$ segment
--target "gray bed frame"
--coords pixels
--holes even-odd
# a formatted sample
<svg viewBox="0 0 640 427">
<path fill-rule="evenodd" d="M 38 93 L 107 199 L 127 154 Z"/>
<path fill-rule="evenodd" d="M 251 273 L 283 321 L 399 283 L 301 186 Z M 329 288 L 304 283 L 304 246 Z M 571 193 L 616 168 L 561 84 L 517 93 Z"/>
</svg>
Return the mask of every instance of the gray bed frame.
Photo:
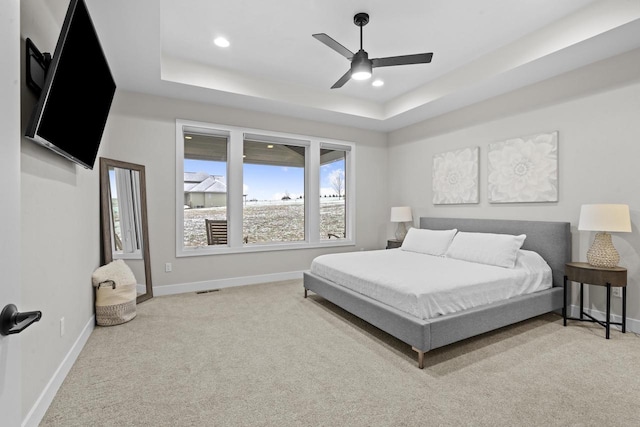
<svg viewBox="0 0 640 427">
<path fill-rule="evenodd" d="M 551 267 L 553 275 L 553 288 L 546 290 L 521 296 L 479 307 L 426 320 L 418 318 L 320 277 L 310 272 L 305 272 L 303 280 L 304 298 L 311 291 L 378 328 L 408 344 L 418 353 L 418 368 L 424 368 L 424 354 L 433 349 L 553 311 L 562 311 L 563 305 L 564 266 L 571 259 L 571 243 L 570 222 L 558 222 L 482 219 L 464 219 L 420 217 L 420 228 L 438 230 L 451 229 L 456 228 L 460 231 L 527 235 L 522 248 L 539 253 Z"/>
</svg>

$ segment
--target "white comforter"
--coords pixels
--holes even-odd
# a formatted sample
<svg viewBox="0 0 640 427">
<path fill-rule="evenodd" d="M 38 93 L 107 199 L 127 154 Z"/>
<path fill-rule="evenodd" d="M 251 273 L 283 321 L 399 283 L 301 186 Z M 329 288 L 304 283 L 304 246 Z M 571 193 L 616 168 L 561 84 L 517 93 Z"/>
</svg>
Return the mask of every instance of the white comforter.
<svg viewBox="0 0 640 427">
<path fill-rule="evenodd" d="M 550 288 L 552 284 L 552 272 L 547 263 L 535 252 L 519 250 L 515 268 L 506 268 L 429 255 L 397 249 L 323 255 L 314 259 L 311 266 L 312 273 L 417 317 L 426 319 Z"/>
</svg>

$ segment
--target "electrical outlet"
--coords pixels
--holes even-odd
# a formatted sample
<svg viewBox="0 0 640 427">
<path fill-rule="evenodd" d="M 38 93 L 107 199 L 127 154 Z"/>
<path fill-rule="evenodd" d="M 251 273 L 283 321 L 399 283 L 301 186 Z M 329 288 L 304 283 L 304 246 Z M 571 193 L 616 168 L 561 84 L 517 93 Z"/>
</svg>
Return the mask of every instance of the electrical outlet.
<svg viewBox="0 0 640 427">
<path fill-rule="evenodd" d="M 166 263 L 165 266 L 165 272 L 167 272 L 167 273 L 172 271 L 172 264 L 170 263 Z"/>
<path fill-rule="evenodd" d="M 612 296 L 620 298 L 622 297 L 622 288 L 620 287 L 612 287 Z"/>
<path fill-rule="evenodd" d="M 61 318 L 60 319 L 60 335 L 61 337 L 64 336 L 65 332 L 65 318 L 63 317 Z"/>
</svg>

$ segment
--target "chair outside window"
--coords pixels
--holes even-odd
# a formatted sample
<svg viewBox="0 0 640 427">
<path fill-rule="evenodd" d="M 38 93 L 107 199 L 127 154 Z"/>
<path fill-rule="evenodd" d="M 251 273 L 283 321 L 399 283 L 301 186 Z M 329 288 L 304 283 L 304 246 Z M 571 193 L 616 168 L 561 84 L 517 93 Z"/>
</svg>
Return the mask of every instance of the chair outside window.
<svg viewBox="0 0 640 427">
<path fill-rule="evenodd" d="M 227 245 L 227 220 L 217 220 L 205 219 L 205 223 L 206 227 L 208 245 Z M 246 245 L 249 239 L 248 235 L 243 237 L 243 241 Z"/>
<path fill-rule="evenodd" d="M 207 234 L 208 245 L 227 245 L 227 220 L 217 220 L 205 219 L 206 228 Z"/>
</svg>

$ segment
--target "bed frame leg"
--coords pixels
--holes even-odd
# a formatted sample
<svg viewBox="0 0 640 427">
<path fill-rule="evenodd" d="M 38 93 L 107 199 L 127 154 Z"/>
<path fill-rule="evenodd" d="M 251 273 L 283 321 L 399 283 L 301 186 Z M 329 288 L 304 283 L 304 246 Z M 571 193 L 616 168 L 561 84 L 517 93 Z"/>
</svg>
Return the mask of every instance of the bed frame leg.
<svg viewBox="0 0 640 427">
<path fill-rule="evenodd" d="M 308 292 L 307 288 L 304 288 L 304 298 L 307 298 L 307 290 Z"/>
<path fill-rule="evenodd" d="M 419 369 L 423 369 L 424 367 L 424 358 L 425 352 L 421 351 L 414 347 L 411 348 L 418 353 L 418 367 Z"/>
</svg>

